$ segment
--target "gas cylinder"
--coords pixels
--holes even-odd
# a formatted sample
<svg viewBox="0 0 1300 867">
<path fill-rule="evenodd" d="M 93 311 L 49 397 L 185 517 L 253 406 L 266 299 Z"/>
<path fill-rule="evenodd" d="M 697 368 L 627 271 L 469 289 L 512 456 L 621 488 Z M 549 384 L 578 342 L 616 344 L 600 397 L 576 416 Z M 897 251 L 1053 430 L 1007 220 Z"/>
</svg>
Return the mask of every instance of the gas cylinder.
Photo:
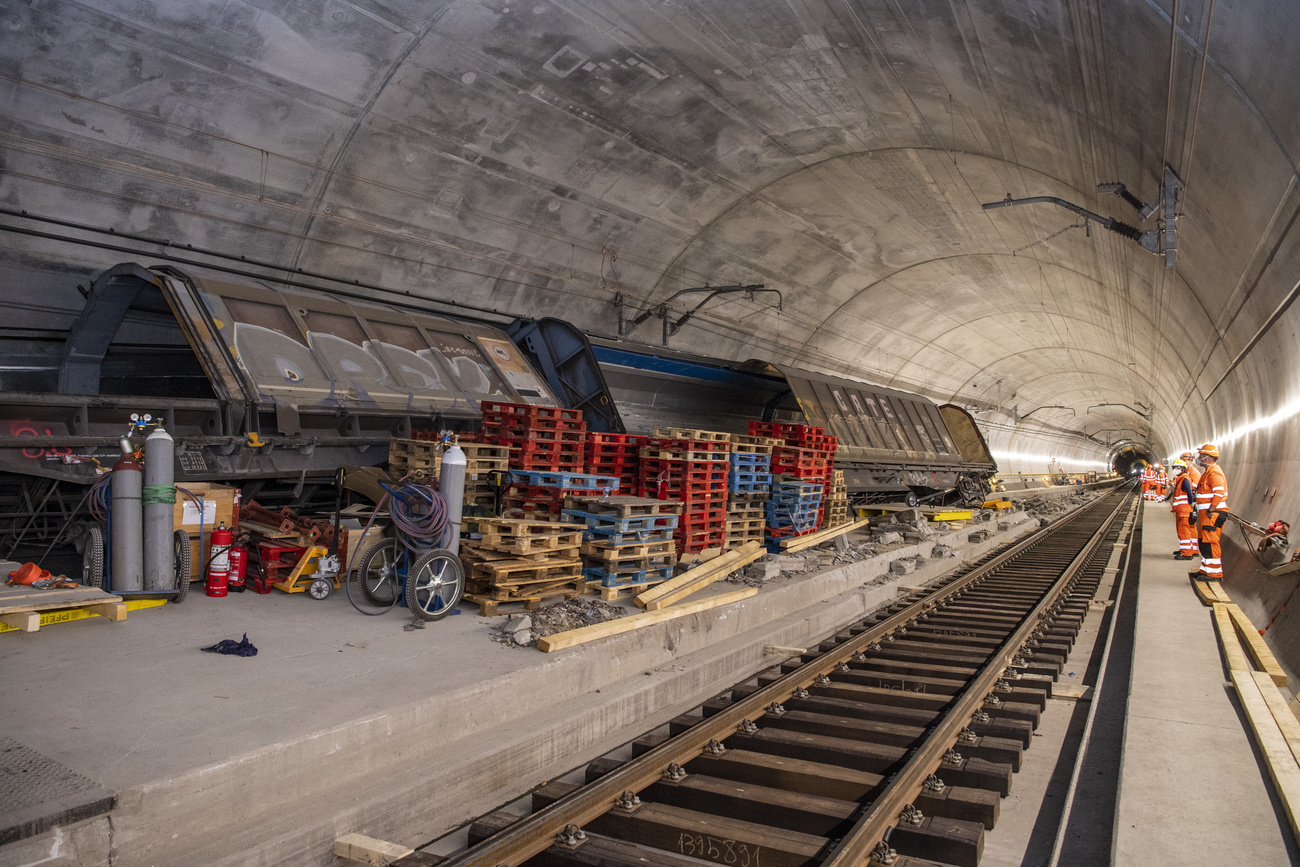
<svg viewBox="0 0 1300 867">
<path fill-rule="evenodd" d="M 139 463 L 133 458 L 130 442 L 125 439 L 121 441 L 123 455 L 114 465 L 111 480 L 111 523 L 110 544 L 112 590 L 117 591 L 139 591 L 144 589 L 144 572 L 142 546 L 142 471 Z"/>
<path fill-rule="evenodd" d="M 230 592 L 243 592 L 245 588 L 246 561 L 247 555 L 246 549 L 242 545 L 236 544 L 230 548 L 228 557 L 229 567 L 228 588 Z"/>
<path fill-rule="evenodd" d="M 205 594 L 210 597 L 224 597 L 228 594 L 230 550 L 233 540 L 233 533 L 222 522 L 220 527 L 212 532 L 212 545 L 208 573 L 205 584 Z"/>
</svg>

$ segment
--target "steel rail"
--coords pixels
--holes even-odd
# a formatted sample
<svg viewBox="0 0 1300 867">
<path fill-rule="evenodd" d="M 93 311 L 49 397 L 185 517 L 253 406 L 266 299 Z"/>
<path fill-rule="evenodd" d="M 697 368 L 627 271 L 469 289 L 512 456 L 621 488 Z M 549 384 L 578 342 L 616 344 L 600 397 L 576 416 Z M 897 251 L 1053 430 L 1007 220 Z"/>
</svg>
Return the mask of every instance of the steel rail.
<svg viewBox="0 0 1300 867">
<path fill-rule="evenodd" d="M 989 658 L 923 743 L 912 753 L 854 826 L 827 855 L 821 867 L 859 867 L 870 862 L 873 854 L 904 810 L 921 793 L 925 779 L 939 767 L 947 750 L 955 744 L 961 731 L 971 722 L 1023 646 L 1053 614 L 1058 601 L 1099 548 L 1127 500 L 1122 497 L 1093 535 L 1017 628 Z M 875 863 L 890 864 L 887 856 Z"/>
<path fill-rule="evenodd" d="M 796 669 L 606 775 L 443 862 L 443 867 L 515 867 L 554 844 L 557 831 L 571 825 L 581 827 L 612 809 L 625 791 L 638 792 L 659 780 L 671 766 L 684 764 L 701 753 L 713 741 L 720 742 L 740 730 L 744 722 L 757 720 L 767 713 L 784 713 L 781 703 L 791 698 L 797 690 L 814 685 L 818 676 L 831 674 L 835 668 L 931 610 L 1049 539 L 1090 509 L 1083 506 L 991 559 Z M 916 790 L 942 757 L 968 719 L 966 715 L 917 782 Z M 1025 622 L 1036 629 L 1038 614 L 1047 607 L 1040 604 Z M 892 822 L 903 805 L 888 816 Z"/>
</svg>

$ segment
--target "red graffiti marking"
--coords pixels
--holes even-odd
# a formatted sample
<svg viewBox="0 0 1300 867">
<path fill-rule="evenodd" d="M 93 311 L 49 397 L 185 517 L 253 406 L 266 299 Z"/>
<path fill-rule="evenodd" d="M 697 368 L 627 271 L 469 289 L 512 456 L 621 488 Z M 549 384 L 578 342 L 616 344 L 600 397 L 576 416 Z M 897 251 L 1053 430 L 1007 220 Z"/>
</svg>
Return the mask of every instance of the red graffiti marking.
<svg viewBox="0 0 1300 867">
<path fill-rule="evenodd" d="M 51 447 L 23 447 L 22 454 L 29 459 L 38 459 L 48 455 L 58 457 L 71 455 L 71 448 L 50 446 Z M 21 422 L 10 424 L 10 435 L 17 436 L 30 436 L 37 437 L 42 435 L 35 428 Z M 44 432 L 44 436 L 54 436 L 47 427 Z"/>
</svg>

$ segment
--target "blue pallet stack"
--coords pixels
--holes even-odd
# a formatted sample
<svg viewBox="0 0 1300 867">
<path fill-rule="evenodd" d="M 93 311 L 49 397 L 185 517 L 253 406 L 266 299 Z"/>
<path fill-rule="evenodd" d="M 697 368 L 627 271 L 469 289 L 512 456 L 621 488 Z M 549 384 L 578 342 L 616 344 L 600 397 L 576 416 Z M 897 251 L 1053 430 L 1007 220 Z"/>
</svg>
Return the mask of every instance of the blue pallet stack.
<svg viewBox="0 0 1300 867">
<path fill-rule="evenodd" d="M 771 487 L 771 495 L 765 507 L 767 522 L 767 547 L 770 552 L 780 552 L 780 542 L 787 538 L 806 534 L 816 529 L 822 498 L 822 486 L 819 482 L 792 480 L 775 481 Z"/>
<path fill-rule="evenodd" d="M 769 494 L 772 479 L 771 468 L 771 454 L 732 453 L 729 457 L 730 465 L 728 480 L 728 492 L 732 494 L 742 493 L 753 494 Z"/>
<path fill-rule="evenodd" d="M 622 592 L 643 589 L 671 578 L 677 561 L 675 534 L 683 508 L 682 502 L 625 496 L 599 497 L 568 496 L 564 502 L 563 520 L 585 526 L 581 551 L 584 564 L 583 573 L 589 590 L 600 590 L 603 599 L 618 599 Z"/>
</svg>

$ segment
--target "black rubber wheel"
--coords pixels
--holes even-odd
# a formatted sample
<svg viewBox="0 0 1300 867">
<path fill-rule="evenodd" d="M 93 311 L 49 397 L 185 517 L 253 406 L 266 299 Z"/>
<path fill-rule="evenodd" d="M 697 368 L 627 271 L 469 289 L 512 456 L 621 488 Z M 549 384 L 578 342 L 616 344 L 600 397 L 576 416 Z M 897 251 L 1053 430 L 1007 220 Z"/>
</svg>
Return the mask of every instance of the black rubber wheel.
<svg viewBox="0 0 1300 867">
<path fill-rule="evenodd" d="M 87 532 L 84 545 L 81 584 L 91 587 L 102 587 L 104 580 L 105 546 L 103 530 L 97 526 L 90 526 Z"/>
<path fill-rule="evenodd" d="M 333 580 L 326 578 L 317 578 L 308 586 L 307 591 L 308 595 L 317 600 L 322 600 L 328 597 L 333 589 Z"/>
<path fill-rule="evenodd" d="M 182 602 L 188 594 L 192 576 L 192 568 L 190 539 L 185 530 L 175 530 L 174 535 L 174 570 L 176 594 L 170 600 L 178 604 Z"/>
<path fill-rule="evenodd" d="M 422 554 L 409 568 L 405 586 L 405 597 L 407 606 L 417 618 L 428 621 L 441 619 L 453 610 L 459 601 L 464 589 L 464 571 L 458 557 L 450 551 L 439 549 Z"/>
<path fill-rule="evenodd" d="M 916 507 L 919 503 L 916 493 L 909 490 L 905 497 L 905 502 L 908 507 Z"/>
<path fill-rule="evenodd" d="M 357 571 L 363 593 L 367 601 L 378 607 L 390 607 L 394 605 L 401 593 L 400 579 L 397 572 L 400 555 L 399 542 L 395 539 L 387 539 L 369 548 L 362 556 Z"/>
</svg>

